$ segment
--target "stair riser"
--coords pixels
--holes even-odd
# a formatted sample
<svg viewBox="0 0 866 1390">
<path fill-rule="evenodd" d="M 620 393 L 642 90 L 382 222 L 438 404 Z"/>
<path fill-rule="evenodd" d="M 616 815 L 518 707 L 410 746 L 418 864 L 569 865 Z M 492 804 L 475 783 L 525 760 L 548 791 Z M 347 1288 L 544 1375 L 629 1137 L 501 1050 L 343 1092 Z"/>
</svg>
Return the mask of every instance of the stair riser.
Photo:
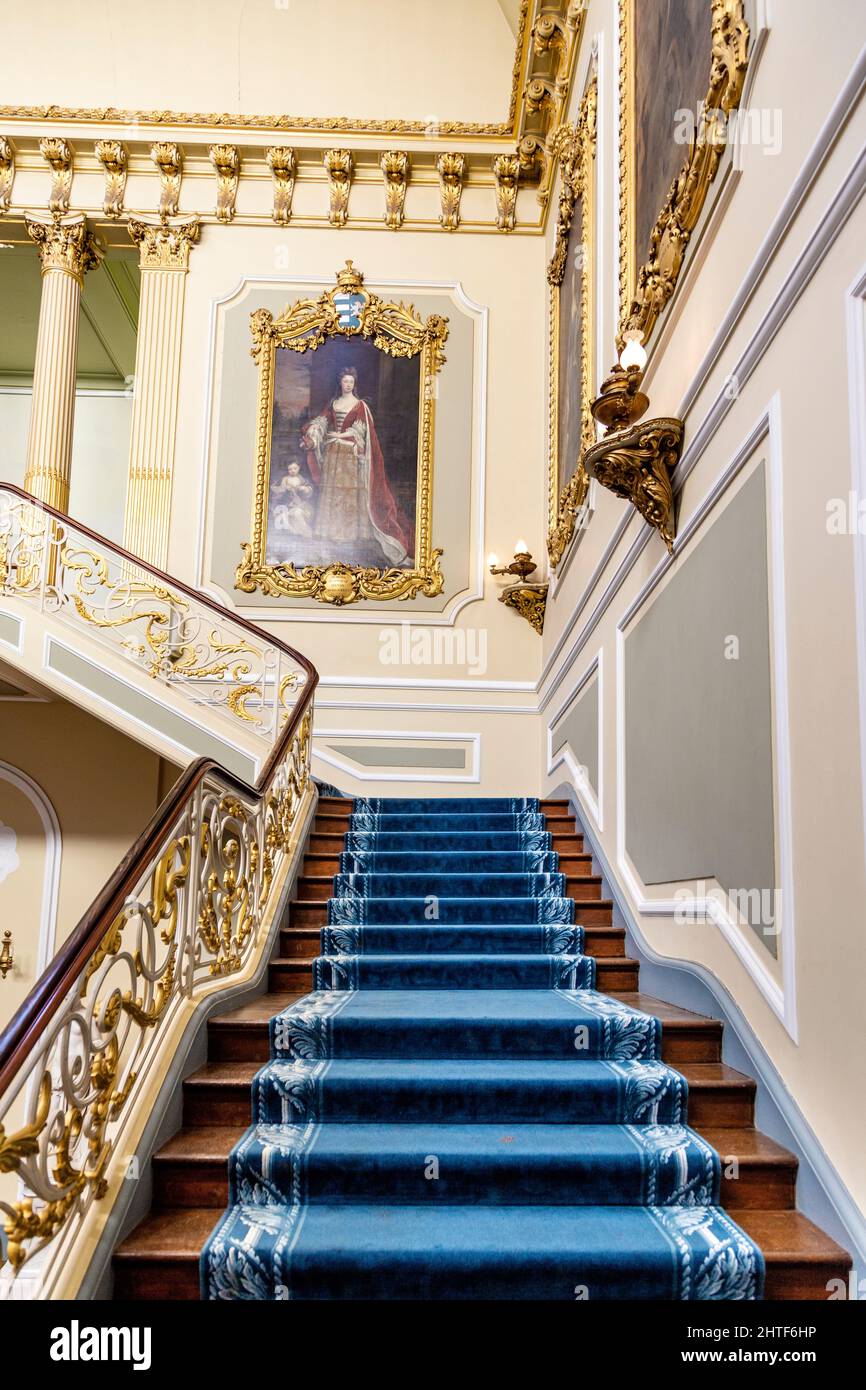
<svg viewBox="0 0 866 1390">
<path fill-rule="evenodd" d="M 227 1204 L 229 1199 L 228 1169 L 226 1160 L 204 1160 L 195 1163 L 155 1162 L 154 1167 L 154 1205 L 158 1208 L 220 1207 Z M 791 1210 L 795 1204 L 795 1171 L 784 1161 L 752 1167 L 741 1162 L 739 1179 L 734 1180 L 722 1177 L 721 1202 L 733 1215 L 738 1210 Z M 513 1202 L 521 1199 L 511 1190 L 507 1199 Z M 723 1174 L 726 1161 L 730 1162 L 730 1155 L 722 1154 Z M 572 1200 L 563 1193 L 562 1201 Z"/>
<path fill-rule="evenodd" d="M 316 814 L 313 829 L 314 834 L 344 835 L 350 828 L 351 812 Z M 575 816 L 559 812 L 543 812 L 544 827 L 553 834 L 564 835 L 577 835 Z M 399 830 L 397 820 L 385 822 L 385 828 Z M 455 814 L 454 820 L 459 819 Z"/>
<path fill-rule="evenodd" d="M 315 928 L 307 929 L 282 928 L 280 935 L 280 956 L 293 958 L 300 957 L 308 959 L 320 953 L 321 945 L 321 931 Z M 625 932 L 611 929 L 604 931 L 597 929 L 587 931 L 584 940 L 583 953 L 598 958 L 622 957 L 624 953 Z"/>
<path fill-rule="evenodd" d="M 601 879 L 586 879 L 578 877 L 568 877 L 566 883 L 566 895 L 572 898 L 577 903 L 596 902 L 600 900 L 602 895 Z M 325 901 L 334 896 L 334 888 L 332 878 L 322 878 L 318 879 L 308 876 L 302 876 L 297 884 L 300 900 Z"/>
<path fill-rule="evenodd" d="M 704 1086 L 692 1083 L 689 1091 L 688 1108 L 688 1122 L 695 1129 L 718 1127 L 750 1127 L 754 1122 L 754 1088 L 746 1086 Z M 205 1083 L 185 1087 L 184 1123 L 191 1125 L 244 1125 L 251 1123 L 251 1102 L 249 1085 L 240 1083 L 214 1086 Z"/>
<path fill-rule="evenodd" d="M 599 958 L 597 964 L 596 983 L 599 990 L 613 992 L 637 991 L 639 969 L 636 963 L 617 964 L 616 958 Z M 273 991 L 289 990 L 294 991 L 311 991 L 313 987 L 312 966 L 306 962 L 276 961 L 269 968 L 269 988 Z M 388 986 L 380 985 L 376 988 L 385 988 Z"/>
<path fill-rule="evenodd" d="M 175 1301 L 195 1301 L 199 1299 L 199 1275 L 197 1258 L 184 1261 L 171 1261 L 146 1259 L 117 1261 L 115 1267 L 115 1300 L 162 1301 L 168 1297 Z M 764 1300 L 826 1300 L 829 1280 L 840 1280 L 847 1285 L 848 1266 L 837 1262 L 823 1261 L 816 1264 L 774 1262 L 767 1266 Z"/>
<path fill-rule="evenodd" d="M 312 928 L 327 925 L 327 907 L 324 901 L 300 901 L 291 903 L 289 910 L 289 927 Z M 585 927 L 600 926 L 610 926 L 612 918 L 612 904 L 603 902 L 578 903 L 575 912 L 575 921 Z"/>
<path fill-rule="evenodd" d="M 329 830 L 323 830 L 319 825 L 315 825 L 308 844 L 308 854 L 315 855 L 338 856 L 345 848 L 344 840 L 348 826 L 344 822 Z M 561 828 L 553 831 L 552 836 L 551 848 L 562 856 L 580 856 L 592 859 L 591 856 L 584 856 L 584 843 L 582 834 L 564 832 Z"/>
<path fill-rule="evenodd" d="M 191 1126 L 212 1125 L 249 1125 L 251 1121 L 251 1101 L 249 1084 L 209 1086 L 205 1084 L 185 1088 L 184 1099 L 184 1123 Z"/>
<path fill-rule="evenodd" d="M 340 872 L 340 850 L 330 855 L 326 853 L 310 853 L 305 857 L 302 874 L 303 878 L 332 877 Z M 592 875 L 592 855 L 567 854 L 559 858 L 558 871 L 570 877 L 584 878 Z"/>
<path fill-rule="evenodd" d="M 831 1280 L 840 1280 L 843 1287 L 848 1287 L 849 1266 L 841 1262 L 832 1261 L 802 1262 L 794 1260 L 782 1262 L 775 1261 L 767 1263 L 764 1297 L 765 1301 L 810 1300 L 825 1302 L 828 1297 L 828 1285 Z"/>
<path fill-rule="evenodd" d="M 211 1025 L 209 1037 L 209 1056 L 212 1061 L 247 1061 L 265 1064 L 269 1057 L 268 1029 L 266 1024 L 239 1026 L 219 1024 Z M 662 1059 L 674 1067 L 691 1062 L 716 1062 L 720 1060 L 721 1049 L 720 1034 L 711 1028 L 705 1032 L 697 1029 L 662 1030 Z"/>
<path fill-rule="evenodd" d="M 704 1086 L 692 1084 L 689 1090 L 688 1123 L 699 1132 L 702 1127 L 748 1127 L 754 1125 L 754 1087 L 743 1085 L 719 1086 Z M 676 1065 L 675 1061 L 671 1060 L 671 1065 Z"/>
<path fill-rule="evenodd" d="M 200 1297 L 199 1270 L 197 1259 L 169 1261 L 158 1258 L 151 1258 L 115 1260 L 114 1269 L 114 1301 L 162 1301 L 168 1298 L 174 1301 L 198 1301 Z"/>
<path fill-rule="evenodd" d="M 156 1209 L 210 1207 L 222 1207 L 227 1205 L 229 1190 L 227 1161 L 203 1161 L 195 1164 L 166 1162 L 155 1162 L 153 1166 L 153 1204 Z"/>
<path fill-rule="evenodd" d="M 720 1154 L 722 1161 L 722 1177 L 720 1203 L 736 1218 L 736 1210 L 791 1210 L 795 1205 L 796 1170 L 781 1160 L 778 1164 L 764 1164 L 753 1168 L 741 1162 L 739 1176 L 736 1180 L 724 1177 L 726 1161 L 730 1163 L 730 1155 Z"/>
</svg>

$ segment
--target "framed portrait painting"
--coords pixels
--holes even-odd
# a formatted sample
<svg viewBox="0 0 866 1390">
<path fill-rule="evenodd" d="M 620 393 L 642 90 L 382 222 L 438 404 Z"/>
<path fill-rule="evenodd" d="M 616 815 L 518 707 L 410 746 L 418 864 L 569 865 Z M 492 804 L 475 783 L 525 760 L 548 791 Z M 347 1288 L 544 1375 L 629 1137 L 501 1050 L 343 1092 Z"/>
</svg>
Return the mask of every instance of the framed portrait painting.
<svg viewBox="0 0 866 1390">
<path fill-rule="evenodd" d="M 316 300 L 298 300 L 276 318 L 264 309 L 252 314 L 253 354 L 260 371 L 251 541 L 245 545 L 234 583 L 242 591 L 314 599 L 338 605 L 364 599 L 392 599 L 437 594 L 442 591 L 441 552 L 432 548 L 431 525 L 436 376 L 444 360 L 447 320 L 435 314 L 423 322 L 412 306 L 385 302 L 363 288 L 363 276 L 348 261 L 335 286 Z"/>
<path fill-rule="evenodd" d="M 673 295 L 691 237 L 697 227 L 724 151 L 731 114 L 739 105 L 747 69 L 750 33 L 745 11 L 747 0 L 619 0 L 620 174 L 620 342 L 626 331 L 639 331 L 646 345 L 661 313 Z"/>
<path fill-rule="evenodd" d="M 562 183 L 558 206 L 556 240 L 547 275 L 549 288 L 548 476 L 548 551 L 552 568 L 557 567 L 574 534 L 578 516 L 588 494 L 589 480 L 582 463 L 582 454 L 596 439 L 590 405 L 593 395 L 594 249 L 594 168 L 596 137 L 597 81 L 594 71 L 582 99 L 576 123 L 562 125 L 554 136 L 554 149 L 560 163 Z"/>
</svg>

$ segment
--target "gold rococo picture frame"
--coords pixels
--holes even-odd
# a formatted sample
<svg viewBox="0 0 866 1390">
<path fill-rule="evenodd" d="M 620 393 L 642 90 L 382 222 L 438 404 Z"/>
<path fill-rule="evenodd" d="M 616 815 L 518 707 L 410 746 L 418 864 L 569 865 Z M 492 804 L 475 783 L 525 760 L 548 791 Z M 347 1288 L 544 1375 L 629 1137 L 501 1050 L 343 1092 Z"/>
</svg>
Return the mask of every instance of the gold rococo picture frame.
<svg viewBox="0 0 866 1390">
<path fill-rule="evenodd" d="M 590 482 L 582 461 L 583 452 L 595 442 L 595 427 L 590 408 L 593 395 L 595 268 L 595 200 L 594 177 L 597 119 L 597 73 L 593 68 L 574 123 L 561 125 L 552 138 L 553 153 L 559 160 L 562 184 L 558 204 L 555 246 L 546 274 L 549 288 L 548 413 L 548 530 L 547 545 L 551 568 L 556 568 L 574 538 L 578 517 L 586 501 Z M 562 344 L 562 293 L 569 266 L 569 256 L 574 254 L 573 234 L 576 229 L 580 241 L 580 360 L 571 367 L 579 381 L 579 436 L 568 443 L 559 437 L 563 403 L 561 398 Z M 562 479 L 571 460 L 563 458 L 563 442 L 577 462 L 564 484 Z M 580 226 L 573 228 L 578 203 L 580 208 Z"/>
<path fill-rule="evenodd" d="M 434 313 L 423 320 L 411 304 L 388 302 L 364 288 L 364 276 L 348 259 L 334 286 L 315 298 L 299 298 L 276 317 L 264 307 L 251 314 L 252 356 L 258 368 L 254 474 L 250 541 L 242 544 L 242 558 L 235 572 L 235 588 L 248 594 L 258 591 L 275 598 L 308 599 L 339 606 L 363 600 L 382 601 L 436 596 L 443 591 L 442 550 L 432 546 L 432 518 L 437 376 L 444 362 L 449 319 Z M 411 550 L 392 564 L 351 563 L 344 558 L 320 564 L 277 561 L 269 553 L 269 512 L 272 502 L 273 433 L 278 352 L 286 350 L 296 354 L 314 353 L 338 340 L 356 341 L 369 363 L 371 347 L 391 359 L 419 359 L 419 375 L 407 395 L 415 415 L 409 432 L 413 446 L 417 429 L 417 450 L 413 516 L 400 525 L 393 519 L 390 529 L 397 537 L 413 536 Z M 309 538 L 312 507 L 305 499 L 315 490 L 298 463 L 289 463 L 286 478 L 276 485 L 287 489 L 280 522 Z M 384 470 L 372 414 L 363 400 L 356 411 L 374 440 L 379 490 L 385 489 L 392 518 L 397 511 Z M 368 500 L 371 533 L 388 545 L 391 538 L 378 529 Z M 357 375 L 357 367 L 341 366 L 343 376 Z M 298 549 L 309 552 L 310 544 L 297 540 Z M 303 445 L 313 447 L 305 435 Z"/>
</svg>

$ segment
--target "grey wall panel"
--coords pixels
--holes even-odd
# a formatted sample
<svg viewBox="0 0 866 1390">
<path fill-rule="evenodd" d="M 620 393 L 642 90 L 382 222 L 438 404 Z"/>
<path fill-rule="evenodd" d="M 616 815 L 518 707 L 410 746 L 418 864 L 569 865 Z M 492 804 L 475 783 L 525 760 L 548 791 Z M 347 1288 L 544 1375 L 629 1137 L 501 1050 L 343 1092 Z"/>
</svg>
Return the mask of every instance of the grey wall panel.
<svg viewBox="0 0 866 1390">
<path fill-rule="evenodd" d="M 567 745 L 575 761 L 586 768 L 588 781 L 594 793 L 598 796 L 599 770 L 598 728 L 599 698 L 597 670 L 575 699 L 558 720 L 552 730 L 551 750 L 555 755 Z"/>
<path fill-rule="evenodd" d="M 19 619 L 8 613 L 0 612 L 0 640 L 16 648 L 18 647 L 21 637 L 22 625 Z"/>
<path fill-rule="evenodd" d="M 727 892 L 765 892 L 763 923 L 775 885 L 773 761 L 765 465 L 759 465 L 629 633 L 624 644 L 625 711 L 626 851 L 646 884 L 715 877 Z M 751 922 L 759 940 L 776 955 L 776 937 L 763 931 L 756 899 Z M 732 637 L 739 644 L 736 660 L 728 657 Z"/>
<path fill-rule="evenodd" d="M 391 767 L 402 767 L 466 769 L 466 750 L 462 748 L 422 747 L 387 745 L 377 745 L 347 746 L 332 744 L 326 745 L 331 751 L 360 765 L 368 768 Z"/>
</svg>

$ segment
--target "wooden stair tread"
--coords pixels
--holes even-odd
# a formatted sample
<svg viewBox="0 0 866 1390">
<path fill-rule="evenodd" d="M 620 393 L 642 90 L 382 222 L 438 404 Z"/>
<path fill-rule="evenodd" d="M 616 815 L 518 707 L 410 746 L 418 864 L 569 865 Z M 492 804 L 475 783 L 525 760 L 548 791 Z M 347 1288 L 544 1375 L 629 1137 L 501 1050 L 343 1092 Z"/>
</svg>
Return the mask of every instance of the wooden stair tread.
<svg viewBox="0 0 866 1390">
<path fill-rule="evenodd" d="M 716 1028 L 722 1028 L 720 1020 L 695 1013 L 638 991 L 611 991 L 612 996 L 631 1007 L 646 1013 L 656 1016 L 665 1024 L 675 1026 L 679 1024 L 700 1025 Z"/>
<path fill-rule="evenodd" d="M 265 1022 L 297 1000 L 304 997 L 307 992 L 289 991 L 276 991 L 263 994 L 231 1010 L 213 1017 L 209 1021 L 209 1028 L 232 1027 Z"/>
<path fill-rule="evenodd" d="M 686 1079 L 690 1086 L 712 1087 L 723 1086 L 734 1086 L 754 1090 L 756 1086 L 754 1079 L 736 1070 L 724 1062 L 684 1062 L 676 1067 Z"/>
<path fill-rule="evenodd" d="M 163 1145 L 154 1156 L 154 1162 L 166 1162 L 195 1164 L 216 1161 L 227 1162 L 231 1150 L 246 1130 L 246 1126 L 191 1126 L 182 1128 Z"/>
<path fill-rule="evenodd" d="M 754 1090 L 756 1085 L 755 1080 L 721 1062 L 683 1062 L 677 1068 L 692 1086 L 708 1087 L 733 1086 Z M 249 1061 L 231 1061 L 206 1062 L 186 1079 L 185 1084 L 238 1084 L 248 1083 L 260 1068 L 260 1063 Z"/>
<path fill-rule="evenodd" d="M 114 1260 L 157 1259 L 183 1259 L 197 1262 L 207 1237 L 224 1214 L 225 1208 L 180 1207 L 156 1210 L 136 1227 L 114 1252 Z"/>
<path fill-rule="evenodd" d="M 750 1127 L 729 1127 L 702 1126 L 699 1131 L 702 1137 L 719 1153 L 723 1160 L 728 1156 L 735 1156 L 743 1162 L 747 1161 L 753 1164 L 780 1164 L 793 1169 L 798 1167 L 798 1159 L 793 1153 L 758 1129 Z"/>
<path fill-rule="evenodd" d="M 232 1086 L 245 1085 L 249 1087 L 255 1074 L 261 1069 L 261 1062 L 244 1060 L 225 1060 L 223 1061 L 207 1061 L 183 1081 L 186 1087 L 201 1085 L 221 1085 Z"/>
<path fill-rule="evenodd" d="M 761 1248 L 768 1264 L 795 1261 L 799 1263 L 832 1263 L 851 1267 L 851 1258 L 839 1244 L 801 1212 L 796 1210 L 761 1210 L 737 1211 L 736 1221 Z"/>
<path fill-rule="evenodd" d="M 850 1267 L 851 1259 L 841 1246 L 800 1212 L 793 1210 L 780 1211 L 745 1210 L 737 1213 L 737 1222 L 761 1248 L 768 1266 L 792 1263 Z M 168 1208 L 152 1212 L 115 1250 L 115 1260 L 151 1259 L 179 1259 L 198 1260 L 205 1241 L 224 1213 L 224 1208 Z"/>
<path fill-rule="evenodd" d="M 736 1156 L 740 1161 L 758 1165 L 781 1165 L 793 1169 L 799 1164 L 796 1156 L 763 1132 L 752 1127 L 735 1127 L 725 1128 L 706 1126 L 700 1129 L 701 1136 L 724 1158 Z M 225 1161 L 234 1145 L 246 1130 L 246 1126 L 235 1125 L 221 1126 L 183 1127 L 162 1146 L 155 1156 L 157 1160 L 179 1162 L 206 1162 L 218 1159 Z"/>
</svg>

